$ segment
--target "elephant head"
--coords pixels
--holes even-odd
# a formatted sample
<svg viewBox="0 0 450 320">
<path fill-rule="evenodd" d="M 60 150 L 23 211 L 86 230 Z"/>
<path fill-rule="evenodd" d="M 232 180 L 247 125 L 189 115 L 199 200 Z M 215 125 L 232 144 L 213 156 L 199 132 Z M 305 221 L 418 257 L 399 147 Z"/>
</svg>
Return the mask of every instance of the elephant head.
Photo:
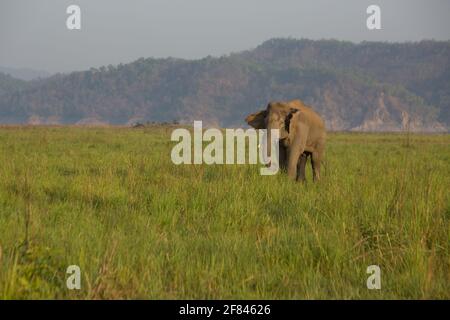
<svg viewBox="0 0 450 320">
<path fill-rule="evenodd" d="M 280 129 L 280 139 L 284 139 L 288 136 L 290 128 L 289 128 L 292 117 L 299 109 L 298 102 L 296 100 L 289 102 L 273 102 L 269 103 L 266 109 L 249 115 L 244 120 L 252 127 L 256 129 Z"/>
<path fill-rule="evenodd" d="M 267 129 L 268 132 L 267 141 L 271 141 L 271 129 L 279 129 L 279 139 L 284 140 L 288 139 L 291 125 L 291 120 L 294 114 L 299 111 L 295 104 L 283 102 L 270 102 L 267 107 L 266 110 L 262 110 L 256 113 L 254 113 L 246 117 L 245 121 L 251 126 L 256 129 Z M 270 157 L 271 151 L 271 147 L 269 142 L 267 151 Z"/>
<path fill-rule="evenodd" d="M 265 119 L 266 121 L 266 127 L 268 130 L 268 134 L 270 134 L 270 130 L 274 129 L 278 129 L 280 133 L 280 139 L 284 139 L 288 138 L 291 124 L 291 120 L 293 116 L 299 109 L 292 108 L 289 103 L 279 102 L 270 102 L 267 108 L 267 114 Z"/>
</svg>

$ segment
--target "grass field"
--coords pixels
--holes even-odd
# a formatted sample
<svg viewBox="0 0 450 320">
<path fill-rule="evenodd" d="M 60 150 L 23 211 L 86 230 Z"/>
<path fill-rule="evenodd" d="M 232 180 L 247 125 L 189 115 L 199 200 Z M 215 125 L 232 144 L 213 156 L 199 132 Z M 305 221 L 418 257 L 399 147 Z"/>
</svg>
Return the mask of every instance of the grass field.
<svg viewBox="0 0 450 320">
<path fill-rule="evenodd" d="M 170 152 L 174 143 L 170 141 L 171 128 L 147 128 L 5 127 L 0 129 L 0 299 L 44 298 L 95 299 L 167 298 L 324 299 L 450 298 L 450 135 L 357 134 L 341 133 L 329 134 L 325 166 L 320 183 L 312 184 L 310 165 L 307 170 L 309 182 L 305 185 L 288 181 L 285 175 L 259 176 L 259 166 L 241 165 L 230 166 L 172 165 Z M 82 274 L 82 290 L 67 290 L 66 285 L 66 267 L 79 264 Z M 367 290 L 368 265 L 380 265 L 382 290 Z"/>
</svg>

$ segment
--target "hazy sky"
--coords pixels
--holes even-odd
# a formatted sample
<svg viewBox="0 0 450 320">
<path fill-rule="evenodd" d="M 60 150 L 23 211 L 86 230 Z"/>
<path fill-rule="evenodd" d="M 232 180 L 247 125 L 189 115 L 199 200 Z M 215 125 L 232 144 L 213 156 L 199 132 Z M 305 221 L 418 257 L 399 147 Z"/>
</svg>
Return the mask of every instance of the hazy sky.
<svg viewBox="0 0 450 320">
<path fill-rule="evenodd" d="M 264 41 L 274 37 L 286 37 L 320 39 L 333 38 L 358 42 L 364 40 L 399 41 L 413 41 L 425 39 L 450 40 L 450 0 L 313 0 L 309 1 L 295 0 L 0 0 L 0 66 L 22 68 L 26 67 L 53 72 L 79 70 L 104 65 L 130 62 L 140 57 L 164 57 L 199 58 L 209 55 L 218 56 L 255 47 Z M 382 30 L 369 31 L 366 26 L 366 9 L 371 3 L 381 6 Z M 66 9 L 71 3 L 81 7 L 81 30 L 67 30 L 66 25 Z"/>
</svg>

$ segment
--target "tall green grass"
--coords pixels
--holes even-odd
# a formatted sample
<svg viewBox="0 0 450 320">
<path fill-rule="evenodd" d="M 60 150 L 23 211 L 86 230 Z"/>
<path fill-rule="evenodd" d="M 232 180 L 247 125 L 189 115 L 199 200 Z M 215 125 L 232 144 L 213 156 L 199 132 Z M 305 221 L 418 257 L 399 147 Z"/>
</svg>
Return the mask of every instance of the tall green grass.
<svg viewBox="0 0 450 320">
<path fill-rule="evenodd" d="M 208 166 L 204 165 L 172 165 L 171 158 L 170 128 L 140 129 L 52 127 L 0 128 L 0 299 L 45 298 L 93 299 L 106 298 L 166 298 L 325 299 L 450 298 L 450 135 L 413 135 L 408 138 L 399 134 L 330 134 L 321 182 L 313 185 L 308 164 L 308 183 L 302 184 L 288 181 L 286 175 L 259 176 L 259 166 L 241 165 Z M 82 289 L 71 291 L 66 288 L 66 268 L 73 264 L 81 266 Z M 368 290 L 366 268 L 373 264 L 381 266 L 382 290 Z"/>
</svg>

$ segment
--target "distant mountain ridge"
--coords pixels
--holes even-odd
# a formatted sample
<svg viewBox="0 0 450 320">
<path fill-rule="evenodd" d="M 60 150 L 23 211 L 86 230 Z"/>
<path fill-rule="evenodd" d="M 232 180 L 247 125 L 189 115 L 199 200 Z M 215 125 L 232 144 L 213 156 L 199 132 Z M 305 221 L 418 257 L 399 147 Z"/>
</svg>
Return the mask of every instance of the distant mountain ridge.
<svg viewBox="0 0 450 320">
<path fill-rule="evenodd" d="M 36 70 L 28 68 L 13 68 L 0 66 L 0 73 L 7 74 L 13 77 L 18 79 L 27 81 L 46 78 L 52 75 L 48 72 L 40 70 Z"/>
<path fill-rule="evenodd" d="M 358 44 L 332 40 L 314 40 L 272 39 L 254 49 L 217 58 L 209 57 L 200 60 L 164 59 L 140 59 L 131 63 L 54 76 L 3 89 L 0 76 L 0 123 L 95 123 L 128 124 L 141 121 L 177 121 L 190 123 L 194 120 L 202 120 L 210 125 L 231 126 L 244 126 L 244 115 L 262 108 L 271 100 L 286 100 L 300 98 L 324 116 L 329 130 L 384 131 L 448 131 L 450 124 L 450 42 L 426 41 L 414 43 L 393 43 L 365 42 Z"/>
</svg>

